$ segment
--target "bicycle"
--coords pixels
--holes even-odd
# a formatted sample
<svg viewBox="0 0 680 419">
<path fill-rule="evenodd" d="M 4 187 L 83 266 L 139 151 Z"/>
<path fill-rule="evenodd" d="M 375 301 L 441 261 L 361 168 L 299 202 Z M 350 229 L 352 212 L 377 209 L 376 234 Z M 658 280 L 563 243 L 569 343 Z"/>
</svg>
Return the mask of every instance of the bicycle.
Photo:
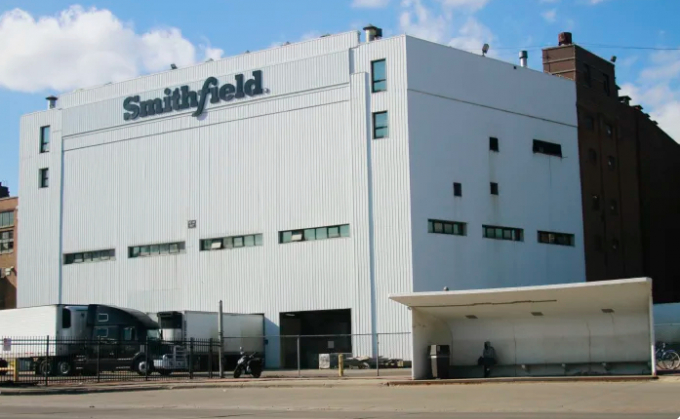
<svg viewBox="0 0 680 419">
<path fill-rule="evenodd" d="M 670 349 L 666 349 L 666 343 L 659 343 L 655 351 L 655 356 L 658 367 L 665 370 L 674 370 L 680 368 L 680 355 L 674 350 Z"/>
</svg>

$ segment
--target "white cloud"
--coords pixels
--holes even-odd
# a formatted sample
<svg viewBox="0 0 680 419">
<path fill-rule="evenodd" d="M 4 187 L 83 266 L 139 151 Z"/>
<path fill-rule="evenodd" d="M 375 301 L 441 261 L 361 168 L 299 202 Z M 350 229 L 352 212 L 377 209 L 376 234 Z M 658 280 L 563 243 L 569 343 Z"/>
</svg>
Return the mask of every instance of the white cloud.
<svg viewBox="0 0 680 419">
<path fill-rule="evenodd" d="M 351 6 L 355 8 L 381 8 L 385 7 L 389 4 L 390 0 L 353 0 Z"/>
<path fill-rule="evenodd" d="M 445 7 L 452 8 L 463 8 L 467 9 L 471 11 L 475 11 L 480 9 L 484 7 L 490 0 L 440 0 Z"/>
<path fill-rule="evenodd" d="M 550 23 L 554 23 L 556 21 L 557 11 L 556 9 L 553 9 L 546 11 L 541 14 L 544 19 L 548 22 Z"/>
<path fill-rule="evenodd" d="M 631 97 L 634 103 L 641 103 L 652 118 L 658 122 L 660 127 L 678 142 L 680 142 L 680 52 L 674 51 L 665 51 L 651 54 L 648 66 L 641 70 L 636 83 L 627 83 L 621 86 L 621 95 L 627 95 Z"/>
<path fill-rule="evenodd" d="M 423 5 L 421 0 L 402 0 L 402 6 L 404 10 L 400 17 L 400 27 L 403 32 L 413 36 L 465 50 L 481 53 L 483 43 L 489 43 L 495 38 L 490 29 L 477 20 L 469 11 L 461 11 L 459 18 L 449 11 L 443 11 L 439 16 Z M 469 7 L 467 0 L 456 0 L 455 4 L 451 3 L 448 7 L 454 6 Z"/>
<path fill-rule="evenodd" d="M 144 33 L 137 33 L 131 25 L 122 22 L 108 10 L 95 8 L 85 9 L 80 6 L 72 6 L 55 16 L 35 17 L 18 8 L 0 15 L 0 86 L 12 90 L 34 92 L 48 89 L 60 91 L 129 79 L 144 73 L 165 70 L 173 63 L 180 67 L 192 64 L 196 61 L 196 47 L 184 37 L 178 28 L 155 29 Z M 224 51 L 207 45 L 199 46 L 205 58 L 220 58 Z"/>
</svg>

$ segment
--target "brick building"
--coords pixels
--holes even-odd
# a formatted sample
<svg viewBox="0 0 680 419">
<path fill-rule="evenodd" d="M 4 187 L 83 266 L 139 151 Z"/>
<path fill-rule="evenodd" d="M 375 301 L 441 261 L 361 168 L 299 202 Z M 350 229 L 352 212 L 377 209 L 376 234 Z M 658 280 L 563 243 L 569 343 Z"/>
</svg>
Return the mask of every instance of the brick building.
<svg viewBox="0 0 680 419">
<path fill-rule="evenodd" d="M 16 247 L 15 243 L 16 239 L 17 218 L 16 216 L 18 201 L 18 197 L 9 197 L 9 193 L 8 189 L 0 184 L 0 309 L 12 308 L 16 307 L 16 292 L 17 282 L 16 259 Z"/>
<path fill-rule="evenodd" d="M 573 43 L 570 32 L 559 36 L 559 46 L 543 49 L 543 67 L 545 72 L 574 80 L 576 84 L 577 106 L 579 125 L 578 130 L 587 281 L 644 276 L 653 277 L 655 303 L 680 302 L 680 272 L 674 262 L 674 242 L 680 234 L 680 146 L 651 120 L 640 106 L 631 106 L 631 98 L 618 95 L 614 62 L 602 58 Z"/>
</svg>

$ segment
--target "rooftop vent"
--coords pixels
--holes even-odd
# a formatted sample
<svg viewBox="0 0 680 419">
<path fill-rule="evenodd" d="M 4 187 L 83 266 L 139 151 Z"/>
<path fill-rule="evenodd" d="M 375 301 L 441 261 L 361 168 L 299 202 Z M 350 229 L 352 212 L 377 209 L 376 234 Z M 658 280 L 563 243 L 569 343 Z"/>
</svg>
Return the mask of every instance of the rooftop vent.
<svg viewBox="0 0 680 419">
<path fill-rule="evenodd" d="M 631 97 L 626 95 L 624 96 L 620 96 L 619 99 L 620 102 L 628 106 L 630 106 Z"/>
<path fill-rule="evenodd" d="M 466 318 L 469 319 L 478 319 L 478 317 L 474 315 L 466 315 Z"/>
<path fill-rule="evenodd" d="M 521 67 L 527 67 L 528 56 L 528 52 L 526 50 L 522 50 L 519 54 L 520 63 Z"/>
<path fill-rule="evenodd" d="M 541 312 L 531 312 L 532 316 L 538 317 L 542 317 L 543 315 L 543 313 Z"/>
<path fill-rule="evenodd" d="M 614 309 L 609 308 L 608 308 L 601 309 L 602 312 L 606 314 L 610 314 L 614 313 Z"/>
<path fill-rule="evenodd" d="M 570 32 L 563 32 L 558 35 L 558 45 L 560 46 L 567 45 L 571 45 L 572 43 L 572 33 Z"/>
<path fill-rule="evenodd" d="M 53 109 L 56 107 L 56 103 L 58 99 L 57 97 L 53 96 L 49 96 L 46 98 L 48 105 L 48 109 Z"/>
<path fill-rule="evenodd" d="M 366 42 L 371 42 L 378 39 L 382 38 L 382 29 L 370 24 L 362 29 L 365 31 Z"/>
</svg>

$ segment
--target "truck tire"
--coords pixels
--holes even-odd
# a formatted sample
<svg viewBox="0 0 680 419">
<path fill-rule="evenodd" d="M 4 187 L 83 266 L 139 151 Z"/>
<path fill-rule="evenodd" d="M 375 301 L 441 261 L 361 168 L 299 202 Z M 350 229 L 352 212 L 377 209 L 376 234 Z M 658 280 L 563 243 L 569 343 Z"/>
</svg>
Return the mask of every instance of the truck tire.
<svg viewBox="0 0 680 419">
<path fill-rule="evenodd" d="M 159 372 L 159 374 L 163 376 L 170 376 L 172 374 L 172 370 L 161 369 L 157 371 Z"/>
<path fill-rule="evenodd" d="M 54 366 L 52 362 L 43 358 L 36 363 L 36 375 L 43 376 L 47 375 L 48 376 L 52 376 L 54 371 Z"/>
<path fill-rule="evenodd" d="M 62 360 L 57 363 L 57 367 L 56 369 L 59 376 L 68 376 L 72 375 L 73 371 L 73 366 L 71 362 L 67 360 Z"/>
<path fill-rule="evenodd" d="M 146 370 L 147 366 L 146 358 L 142 356 L 137 358 L 133 361 L 133 364 L 132 368 L 134 372 L 135 370 L 139 375 L 143 376 L 147 374 Z M 153 366 L 149 364 L 149 370 L 148 374 L 150 375 L 153 371 Z"/>
<path fill-rule="evenodd" d="M 241 374 L 241 368 L 242 367 L 238 366 L 234 369 L 233 376 L 233 377 L 237 379 L 240 378 Z"/>
<path fill-rule="evenodd" d="M 0 368 L 8 368 L 9 365 L 7 361 L 3 359 L 0 359 Z M 0 376 L 5 376 L 8 372 L 9 371 L 0 371 Z"/>
</svg>

